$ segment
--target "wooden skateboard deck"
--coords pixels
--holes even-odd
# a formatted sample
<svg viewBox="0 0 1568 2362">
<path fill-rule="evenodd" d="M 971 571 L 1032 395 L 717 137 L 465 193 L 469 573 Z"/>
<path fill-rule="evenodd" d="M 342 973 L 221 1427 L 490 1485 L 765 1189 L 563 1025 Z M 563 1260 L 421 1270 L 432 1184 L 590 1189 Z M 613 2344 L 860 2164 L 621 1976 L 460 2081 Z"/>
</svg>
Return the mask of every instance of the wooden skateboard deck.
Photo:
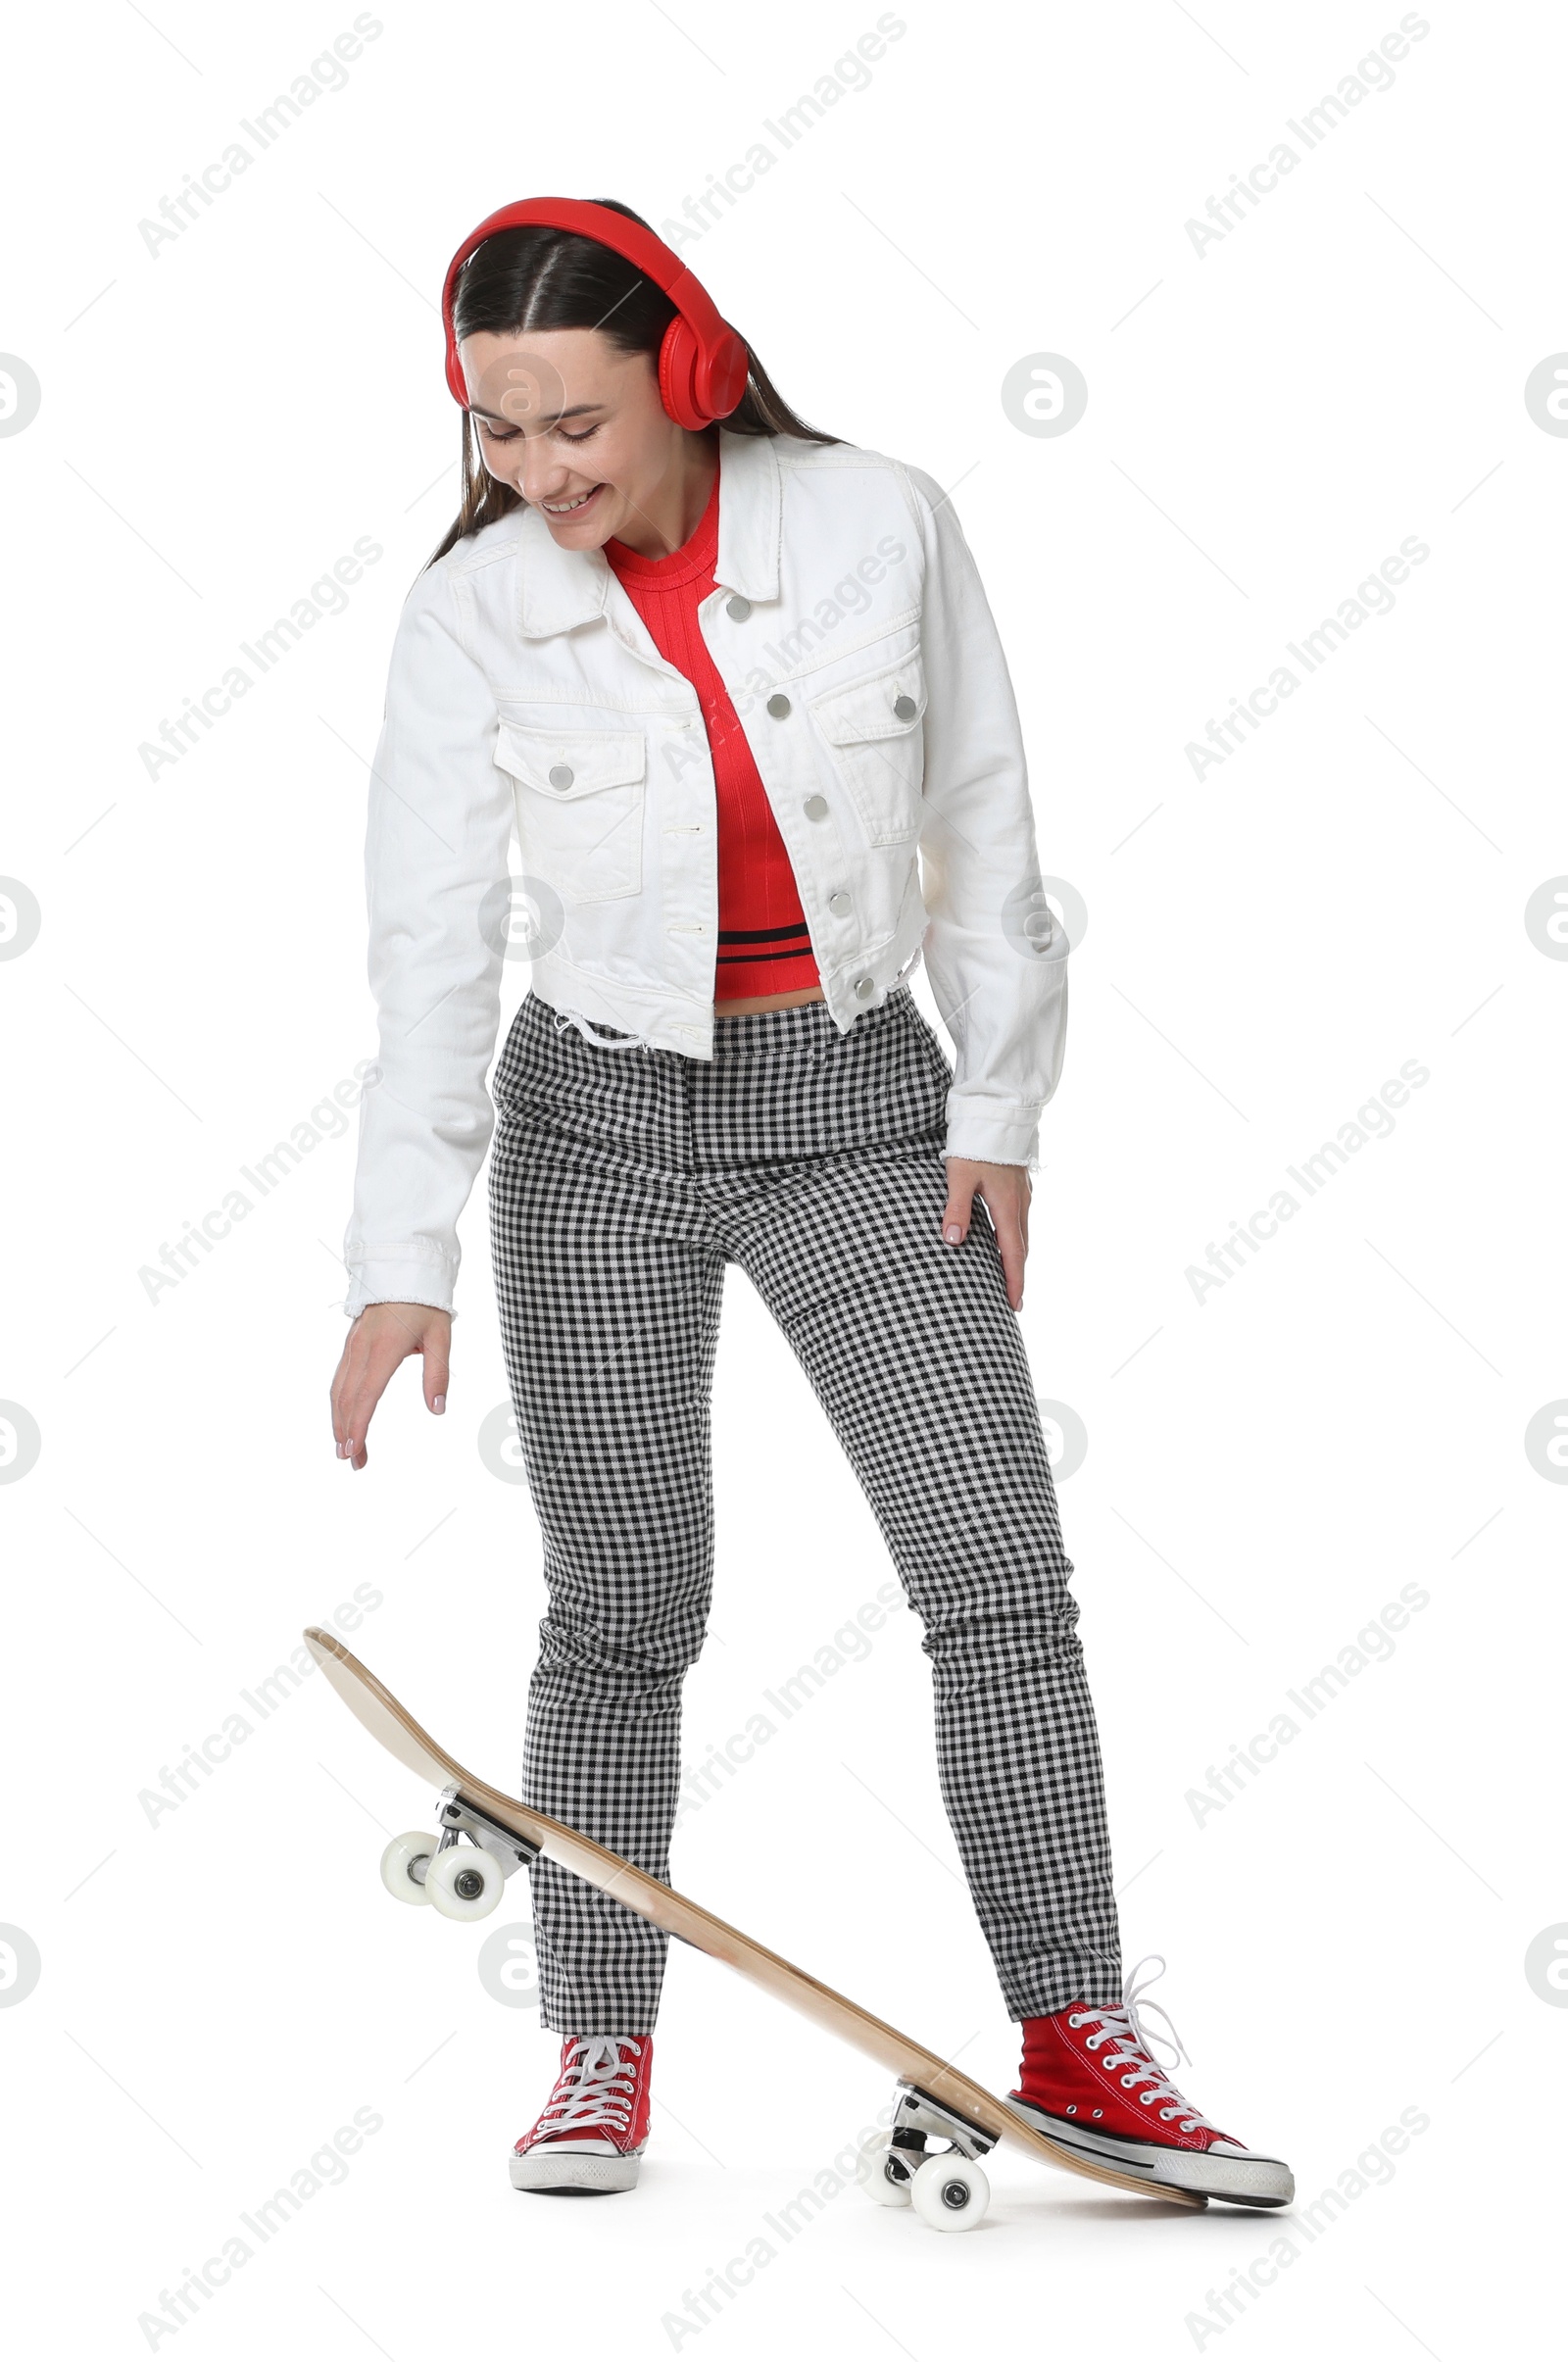
<svg viewBox="0 0 1568 2362">
<path fill-rule="evenodd" d="M 455 1789 L 458 1800 L 656 1925 L 728 1967 L 997 2140 L 1004 2140 L 1047 2164 L 1165 2204 L 1203 2208 L 1205 2197 L 1080 2157 L 1034 2127 L 985 2088 L 871 2013 L 621 1857 L 474 1777 L 434 1742 L 382 1684 L 329 1632 L 312 1626 L 303 1634 L 312 1653 L 353 1714 L 397 1760 L 437 1792 Z"/>
</svg>

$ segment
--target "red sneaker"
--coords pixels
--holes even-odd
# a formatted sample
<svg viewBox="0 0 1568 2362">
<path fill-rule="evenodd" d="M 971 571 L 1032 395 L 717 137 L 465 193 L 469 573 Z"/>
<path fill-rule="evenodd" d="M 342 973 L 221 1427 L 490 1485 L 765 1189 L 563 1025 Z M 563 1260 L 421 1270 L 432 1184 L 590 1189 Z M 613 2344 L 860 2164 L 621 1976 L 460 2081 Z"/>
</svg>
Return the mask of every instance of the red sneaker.
<svg viewBox="0 0 1568 2362">
<path fill-rule="evenodd" d="M 1075 2151 L 1150 2179 L 1242 2205 L 1268 2207 L 1287 2205 L 1295 2195 L 1294 2176 L 1283 2161 L 1254 2153 L 1215 2127 L 1173 2087 L 1151 2055 L 1154 2040 L 1171 2044 L 1178 2060 L 1188 2057 L 1166 2012 L 1159 2004 L 1144 2003 L 1166 2019 L 1170 2037 L 1157 2037 L 1142 2022 L 1138 1965 L 1126 1982 L 1122 2004 L 1113 2008 L 1082 2002 L 1050 2016 L 1025 2019 L 1022 2089 L 1009 2094 L 1009 2102 L 1030 2123 Z"/>
<path fill-rule="evenodd" d="M 557 2081 L 544 2110 L 532 2128 L 516 2141 L 510 2163 L 513 2187 L 521 2190 L 590 2194 L 634 2189 L 649 2132 L 652 2037 L 565 2036 Z"/>
</svg>

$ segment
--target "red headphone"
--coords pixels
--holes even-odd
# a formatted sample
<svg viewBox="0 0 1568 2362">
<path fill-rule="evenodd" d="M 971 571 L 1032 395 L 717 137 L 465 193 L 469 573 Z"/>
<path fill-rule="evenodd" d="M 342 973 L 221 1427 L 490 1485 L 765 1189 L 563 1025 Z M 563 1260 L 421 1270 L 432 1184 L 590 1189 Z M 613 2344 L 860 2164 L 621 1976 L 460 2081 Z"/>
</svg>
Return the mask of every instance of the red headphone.
<svg viewBox="0 0 1568 2362">
<path fill-rule="evenodd" d="M 663 335 L 658 362 L 660 395 L 667 416 L 695 432 L 733 412 L 746 390 L 750 359 L 744 341 L 720 317 L 709 294 L 672 249 L 648 228 L 596 202 L 542 197 L 514 203 L 492 214 L 465 240 L 447 269 L 441 305 L 446 336 L 446 378 L 455 399 L 466 409 L 469 397 L 458 354 L 453 316 L 456 281 L 463 264 L 485 239 L 505 228 L 531 224 L 565 229 L 620 253 L 678 306 Z"/>
</svg>

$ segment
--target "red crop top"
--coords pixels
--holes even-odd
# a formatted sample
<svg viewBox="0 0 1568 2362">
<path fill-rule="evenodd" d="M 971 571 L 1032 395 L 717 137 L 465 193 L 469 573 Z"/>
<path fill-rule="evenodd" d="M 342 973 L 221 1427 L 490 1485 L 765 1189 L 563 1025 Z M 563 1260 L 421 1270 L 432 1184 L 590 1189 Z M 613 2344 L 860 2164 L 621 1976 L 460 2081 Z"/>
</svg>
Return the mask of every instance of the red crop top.
<svg viewBox="0 0 1568 2362">
<path fill-rule="evenodd" d="M 662 654 L 697 691 L 712 761 L 717 804 L 718 933 L 714 1002 L 803 990 L 820 983 L 789 857 L 743 729 L 700 630 L 697 607 L 715 587 L 719 485 L 717 473 L 701 522 L 685 546 L 657 562 L 640 556 L 612 537 L 604 546 L 606 558 Z"/>
</svg>

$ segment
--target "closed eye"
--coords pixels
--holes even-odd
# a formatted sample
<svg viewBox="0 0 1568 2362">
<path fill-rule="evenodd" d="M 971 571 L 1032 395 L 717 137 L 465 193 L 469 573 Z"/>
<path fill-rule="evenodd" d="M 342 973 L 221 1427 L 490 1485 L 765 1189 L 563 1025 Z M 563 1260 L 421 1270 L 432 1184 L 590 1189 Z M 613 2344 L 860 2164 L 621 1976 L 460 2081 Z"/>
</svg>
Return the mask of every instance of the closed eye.
<svg viewBox="0 0 1568 2362">
<path fill-rule="evenodd" d="M 520 430 L 514 428 L 505 432 L 500 431 L 489 420 L 479 419 L 480 429 L 487 439 L 497 444 L 505 444 L 518 438 Z M 600 431 L 601 421 L 579 433 L 573 434 L 562 429 L 556 430 L 560 439 L 573 445 L 585 443 Z"/>
</svg>

